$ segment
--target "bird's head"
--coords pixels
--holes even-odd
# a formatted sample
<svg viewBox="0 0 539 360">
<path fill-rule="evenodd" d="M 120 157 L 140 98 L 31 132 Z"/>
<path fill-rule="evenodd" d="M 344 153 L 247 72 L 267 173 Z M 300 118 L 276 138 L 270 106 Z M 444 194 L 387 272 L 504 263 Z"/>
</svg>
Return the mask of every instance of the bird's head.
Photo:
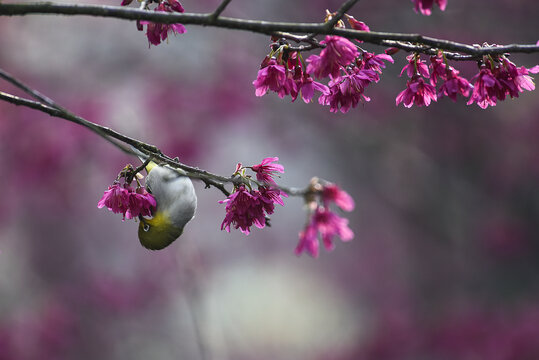
<svg viewBox="0 0 539 360">
<path fill-rule="evenodd" d="M 170 220 L 170 218 L 166 213 L 157 211 L 152 218 L 146 218 L 140 217 L 140 220 L 138 232 L 138 236 L 141 244 L 146 248 L 152 250 L 160 250 L 168 246 L 182 234 L 184 228 L 175 227 Z"/>
</svg>

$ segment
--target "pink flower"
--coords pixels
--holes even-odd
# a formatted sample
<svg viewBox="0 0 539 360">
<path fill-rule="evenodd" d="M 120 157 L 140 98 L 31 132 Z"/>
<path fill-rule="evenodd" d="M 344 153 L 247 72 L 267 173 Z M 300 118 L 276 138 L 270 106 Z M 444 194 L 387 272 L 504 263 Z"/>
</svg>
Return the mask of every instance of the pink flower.
<svg viewBox="0 0 539 360">
<path fill-rule="evenodd" d="M 437 95 L 440 98 L 446 95 L 454 101 L 456 101 L 457 94 L 461 93 L 460 94 L 465 97 L 468 97 L 470 92 L 474 87 L 464 78 L 459 76 L 459 71 L 456 70 L 450 67 L 450 69 L 447 73 L 446 79 L 443 84 L 439 89 Z"/>
<path fill-rule="evenodd" d="M 323 244 L 327 251 L 330 251 L 334 249 L 334 245 L 333 240 L 335 236 L 339 236 L 342 241 L 348 241 L 352 239 L 354 235 L 352 231 L 348 226 L 348 220 L 340 217 L 326 208 L 318 207 L 311 218 L 311 222 L 306 227 L 299 235 L 300 240 L 295 250 L 296 255 L 300 255 L 305 250 L 314 258 L 318 257 L 318 244 L 317 231 L 321 235 Z"/>
<path fill-rule="evenodd" d="M 297 85 L 295 81 L 291 72 L 287 71 L 285 80 L 278 92 L 278 95 L 281 99 L 288 95 L 293 95 L 291 96 L 295 99 L 297 97 L 298 91 Z"/>
<path fill-rule="evenodd" d="M 406 57 L 409 62 L 401 71 L 400 77 L 406 70 L 408 77 L 412 78 L 416 75 L 420 75 L 426 78 L 429 78 L 429 73 L 428 66 L 421 60 L 419 56 L 415 54 L 412 54 Z"/>
<path fill-rule="evenodd" d="M 476 80 L 474 84 L 474 88 L 472 94 L 467 103 L 469 105 L 475 102 L 480 107 L 484 109 L 489 106 L 495 106 L 497 101 L 497 96 L 503 96 L 505 99 L 505 91 L 502 85 L 487 66 L 481 68 L 479 73 L 472 78 L 472 80 Z"/>
<path fill-rule="evenodd" d="M 182 13 L 185 11 L 183 7 L 179 1 L 177 0 L 166 0 L 166 1 L 172 10 L 172 11 Z"/>
<path fill-rule="evenodd" d="M 347 14 L 345 14 L 349 23 L 351 27 L 355 30 L 370 32 L 370 28 L 364 22 L 356 20 L 354 17 Z"/>
<path fill-rule="evenodd" d="M 317 233 L 317 228 L 311 223 L 309 223 L 304 230 L 299 233 L 299 241 L 295 249 L 295 253 L 298 257 L 303 251 L 307 251 L 313 258 L 317 258 L 319 254 L 319 243 Z"/>
<path fill-rule="evenodd" d="M 252 83 L 255 87 L 255 92 L 256 96 L 261 96 L 265 95 L 268 89 L 278 93 L 284 85 L 285 86 L 287 80 L 286 71 L 284 66 L 279 64 L 272 58 L 265 67 L 261 68 L 258 72 L 257 79 Z"/>
<path fill-rule="evenodd" d="M 529 69 L 523 67 L 517 68 L 516 65 L 505 58 L 503 58 L 499 64 L 493 65 L 489 62 L 481 67 L 480 72 L 471 79 L 476 80 L 472 94 L 467 104 L 471 104 L 475 102 L 483 109 L 489 106 L 495 106 L 498 100 L 503 101 L 508 94 L 511 97 L 518 97 L 520 92 L 526 90 L 531 91 L 535 89 L 535 85 L 529 73 L 535 73 L 539 72 L 539 65 Z"/>
<path fill-rule="evenodd" d="M 370 98 L 364 95 L 364 90 L 370 83 L 379 81 L 379 76 L 374 70 L 366 70 L 355 68 L 349 72 L 351 73 L 332 79 L 329 83 L 329 94 L 322 94 L 319 99 L 319 103 L 322 105 L 330 105 L 330 112 L 336 112 L 340 110 L 343 113 L 348 112 L 350 108 L 355 108 L 362 98 L 366 101 L 370 101 Z"/>
<path fill-rule="evenodd" d="M 268 186 L 259 186 L 257 190 L 248 190 L 243 183 L 235 188 L 235 192 L 229 195 L 227 199 L 218 202 L 222 204 L 226 203 L 226 215 L 221 225 L 221 229 L 230 232 L 230 226 L 232 225 L 247 235 L 250 233 L 250 228 L 253 224 L 260 228 L 264 228 L 266 224 L 266 215 L 273 214 L 276 203 L 284 207 L 283 197 L 288 197 L 288 195 L 279 189 Z M 284 173 L 284 167 L 279 164 L 273 164 L 278 161 L 278 157 L 270 157 L 262 160 L 260 164 L 253 165 L 251 168 L 256 174 L 257 180 L 263 182 L 271 184 L 275 184 L 273 177 L 277 172 Z M 235 175 L 243 176 L 245 169 L 239 163 L 236 168 Z"/>
<path fill-rule="evenodd" d="M 130 3 L 134 0 L 122 0 L 121 4 L 119 5 L 124 6 L 126 6 L 130 4 L 132 4 Z"/>
<path fill-rule="evenodd" d="M 288 197 L 287 194 L 278 189 L 263 186 L 258 188 L 259 198 L 263 207 L 265 211 L 268 215 L 273 214 L 275 202 L 280 205 L 284 207 L 284 203 L 282 197 Z"/>
<path fill-rule="evenodd" d="M 186 32 L 186 28 L 181 24 L 167 24 L 155 23 L 147 21 L 141 21 L 136 24 L 139 25 L 147 25 L 146 31 L 146 35 L 150 44 L 159 45 L 163 41 L 165 41 L 168 37 L 169 32 L 176 34 L 182 34 Z M 181 5 L 177 0 L 166 0 L 160 3 L 155 9 L 155 11 L 160 12 L 184 12 L 184 9 Z"/>
<path fill-rule="evenodd" d="M 425 83 L 423 78 L 416 74 L 412 79 L 407 82 L 407 88 L 400 93 L 399 94 L 396 99 L 396 105 L 399 105 L 399 103 L 403 102 L 404 106 L 410 108 L 414 103 L 418 106 L 426 106 L 430 105 L 431 101 L 437 101 L 436 89 L 432 85 Z"/>
<path fill-rule="evenodd" d="M 393 59 L 390 55 L 384 54 L 376 54 L 368 52 L 364 52 L 362 55 L 363 57 L 362 62 L 362 66 L 361 68 L 375 71 L 382 74 L 382 68 L 387 67 L 383 61 L 388 61 L 394 63 Z"/>
<path fill-rule="evenodd" d="M 127 219 L 135 218 L 140 215 L 145 216 L 152 216 L 152 209 L 155 209 L 156 205 L 156 201 L 152 194 L 148 193 L 144 187 L 137 188 L 135 192 L 129 192 L 129 202 L 128 209 L 125 215 Z"/>
<path fill-rule="evenodd" d="M 322 200 L 326 208 L 329 207 L 329 203 L 333 202 L 344 211 L 351 211 L 354 209 L 355 205 L 353 198 L 346 192 L 341 189 L 335 184 L 328 184 L 323 187 L 322 194 Z"/>
<path fill-rule="evenodd" d="M 257 191 L 253 191 L 249 192 L 244 185 L 240 185 L 235 192 L 226 199 L 218 202 L 221 203 L 226 203 L 226 215 L 221 225 L 221 229 L 230 232 L 230 226 L 234 224 L 234 228 L 238 229 L 247 235 L 250 233 L 250 228 L 253 224 L 259 228 L 264 228 L 266 223 L 264 211 L 264 202 L 260 200 L 260 193 Z"/>
<path fill-rule="evenodd" d="M 301 97 L 305 103 L 309 103 L 312 99 L 315 91 L 319 91 L 323 94 L 328 95 L 330 91 L 328 87 L 325 85 L 315 81 L 307 74 L 302 74 L 296 81 L 297 89 L 297 93 L 293 97 L 293 101 L 295 101 L 298 95 L 301 91 Z"/>
<path fill-rule="evenodd" d="M 518 97 L 518 93 L 525 90 L 532 91 L 536 88 L 532 78 L 529 75 L 530 72 L 535 73 L 539 72 L 539 65 L 535 66 L 534 68 L 528 69 L 523 66 L 518 69 L 515 64 L 505 58 L 502 61 L 503 66 L 500 66 L 500 69 L 496 75 L 498 79 L 506 89 L 506 93 L 513 97 Z"/>
<path fill-rule="evenodd" d="M 436 56 L 431 56 L 430 59 L 431 63 L 430 68 L 431 68 L 430 81 L 431 85 L 436 85 L 437 81 L 437 77 L 443 80 L 447 80 L 447 66 L 442 55 L 440 51 Z"/>
<path fill-rule="evenodd" d="M 256 177 L 258 181 L 272 184 L 275 184 L 275 182 L 272 177 L 275 176 L 275 173 L 284 173 L 284 167 L 279 164 L 272 164 L 280 159 L 277 157 L 269 157 L 264 159 L 263 159 L 261 163 L 251 166 L 251 169 L 256 173 Z"/>
<path fill-rule="evenodd" d="M 349 40 L 341 37 L 328 35 L 321 43 L 327 46 L 321 51 L 320 56 L 312 55 L 306 60 L 309 63 L 306 71 L 308 74 L 312 74 L 317 78 L 324 78 L 328 76 L 335 77 L 339 75 L 341 67 L 351 64 L 358 55 L 357 47 Z"/>
<path fill-rule="evenodd" d="M 135 218 L 140 215 L 147 216 L 151 216 L 151 212 L 156 206 L 156 202 L 154 197 L 141 187 L 135 190 L 131 187 L 124 184 L 122 187 L 119 183 L 115 183 L 105 191 L 103 197 L 98 203 L 98 208 L 106 207 L 114 213 L 119 213 L 123 214 L 123 217 L 128 219 Z"/>
<path fill-rule="evenodd" d="M 370 32 L 370 28 L 364 22 L 356 20 L 354 17 L 347 14 L 345 14 L 349 23 L 352 28 L 352 29 L 361 31 Z M 361 43 L 364 41 L 359 40 L 355 40 L 359 43 Z"/>
<path fill-rule="evenodd" d="M 100 208 L 106 207 L 114 213 L 120 213 L 124 215 L 124 218 L 129 206 L 129 190 L 118 183 L 114 183 L 113 185 L 108 187 L 100 201 L 98 203 L 97 207 Z"/>
<path fill-rule="evenodd" d="M 446 7 L 447 3 L 447 0 L 412 0 L 413 3 L 414 1 L 414 10 L 417 12 L 421 12 L 421 14 L 426 15 L 431 15 L 431 11 L 434 1 L 436 1 L 436 2 L 442 11 L 444 11 Z"/>
</svg>

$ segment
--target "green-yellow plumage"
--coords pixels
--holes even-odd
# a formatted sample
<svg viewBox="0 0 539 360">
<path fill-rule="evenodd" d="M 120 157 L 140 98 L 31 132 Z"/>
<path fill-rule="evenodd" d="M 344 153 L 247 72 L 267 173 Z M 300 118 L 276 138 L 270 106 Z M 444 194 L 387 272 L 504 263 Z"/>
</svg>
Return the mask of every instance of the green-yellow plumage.
<svg viewBox="0 0 539 360">
<path fill-rule="evenodd" d="M 183 229 L 174 228 L 167 215 L 161 212 L 156 212 L 152 218 L 148 219 L 141 219 L 139 225 L 138 234 L 140 242 L 144 247 L 153 250 L 160 250 L 168 246 L 182 234 Z"/>
<path fill-rule="evenodd" d="M 193 218 L 195 213 L 197 202 L 196 196 L 192 182 L 183 172 L 169 167 L 158 165 L 151 161 L 146 167 L 148 174 L 146 178 L 146 186 L 149 192 L 155 197 L 157 206 L 153 214 L 152 218 L 140 218 L 138 236 L 141 244 L 146 248 L 153 250 L 159 250 L 168 246 L 182 234 L 184 226 Z"/>
</svg>

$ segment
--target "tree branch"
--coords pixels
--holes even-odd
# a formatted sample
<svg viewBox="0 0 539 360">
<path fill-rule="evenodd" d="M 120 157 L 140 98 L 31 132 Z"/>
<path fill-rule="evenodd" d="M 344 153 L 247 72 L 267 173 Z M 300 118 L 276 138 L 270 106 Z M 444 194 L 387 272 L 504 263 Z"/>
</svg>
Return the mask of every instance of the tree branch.
<svg viewBox="0 0 539 360">
<path fill-rule="evenodd" d="M 34 14 L 58 14 L 74 16 L 82 15 L 115 18 L 127 20 L 143 20 L 166 24 L 179 23 L 186 25 L 197 25 L 248 31 L 269 35 L 279 32 L 293 32 L 301 34 L 306 34 L 337 35 L 351 39 L 361 40 L 368 43 L 386 46 L 388 41 L 393 41 L 392 46 L 408 51 L 411 46 L 417 46 L 418 51 L 426 53 L 433 49 L 439 49 L 461 53 L 470 56 L 466 60 L 477 59 L 484 55 L 491 55 L 507 53 L 534 53 L 539 52 L 539 46 L 534 44 L 513 44 L 502 46 L 476 46 L 415 34 L 380 32 L 365 32 L 349 29 L 327 28 L 325 23 L 308 23 L 274 22 L 251 20 L 223 17 L 214 17 L 215 12 L 207 14 L 181 13 L 167 13 L 115 6 L 106 6 L 44 3 L 12 4 L 0 3 L 0 16 L 16 16 Z M 352 0 L 344 4 L 352 3 Z"/>
<path fill-rule="evenodd" d="M 55 104 L 53 100 L 43 95 L 36 90 L 32 89 L 8 73 L 1 69 L 0 70 L 0 77 L 19 88 L 37 100 L 50 106 L 56 108 L 60 110 L 61 108 L 56 104 Z"/>
<path fill-rule="evenodd" d="M 229 177 L 222 176 L 194 167 L 184 164 L 164 154 L 155 146 L 127 136 L 107 127 L 94 123 L 72 113 L 56 103 L 51 99 L 43 95 L 36 90 L 32 89 L 8 73 L 0 69 L 0 76 L 44 103 L 23 98 L 0 91 L 0 99 L 12 104 L 29 108 L 40 111 L 54 117 L 58 117 L 82 126 L 88 129 L 108 141 L 121 150 L 129 154 L 137 156 L 137 154 L 124 144 L 131 146 L 152 158 L 157 162 L 167 164 L 172 167 L 184 170 L 189 177 L 199 179 L 205 183 L 207 187 L 213 186 L 221 191 L 225 196 L 229 196 L 230 192 L 225 188 L 224 184 L 231 183 L 238 185 L 246 182 L 240 177 L 233 176 Z M 285 192 L 291 196 L 304 196 L 310 191 L 308 187 L 304 189 L 284 187 L 271 184 L 272 187 L 277 188 Z M 250 181 L 258 185 L 267 185 L 252 179 Z"/>
<path fill-rule="evenodd" d="M 227 5 L 232 1 L 230 0 L 223 0 L 218 7 L 211 15 L 212 22 L 213 20 L 214 22 L 225 9 Z"/>
</svg>

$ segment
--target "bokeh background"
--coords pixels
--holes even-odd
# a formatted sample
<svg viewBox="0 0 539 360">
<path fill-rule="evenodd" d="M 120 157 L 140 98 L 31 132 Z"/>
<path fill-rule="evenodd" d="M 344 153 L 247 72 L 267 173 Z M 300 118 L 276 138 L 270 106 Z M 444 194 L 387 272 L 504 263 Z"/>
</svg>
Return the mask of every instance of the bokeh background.
<svg viewBox="0 0 539 360">
<path fill-rule="evenodd" d="M 356 359 L 373 360 L 444 359 L 539 360 L 539 100 L 535 91 L 484 110 L 445 98 L 427 108 L 395 107 L 395 97 L 405 86 L 406 79 L 396 77 L 406 62 L 404 53 L 397 54 L 379 82 L 366 90 L 372 101 L 344 115 L 330 113 L 328 107 L 279 99 L 274 93 L 256 99 L 252 83 L 270 42 L 266 36 L 244 32 L 188 26 L 188 33 L 150 50 L 145 36 L 130 22 L 110 19 L 35 15 L 0 19 L 0 66 L 85 118 L 156 145 L 186 163 L 224 175 L 232 174 L 236 163 L 253 164 L 268 156 L 278 156 L 286 171 L 280 182 L 288 186 L 305 186 L 313 175 L 336 182 L 353 196 L 358 207 L 348 217 L 356 238 L 317 259 L 293 254 L 298 234 L 306 221 L 301 198 L 289 198 L 272 218 L 272 226 L 248 235 L 219 231 L 224 214 L 223 195 L 196 182 L 199 204 L 197 215 L 179 241 L 162 251 L 152 252 L 140 247 L 136 234 L 138 224 L 96 207 L 99 198 L 125 164 L 137 162 L 82 127 L 30 110 L 0 102 L 0 160 L 2 192 L 0 216 L 0 359 Z M 535 43 L 539 37 L 537 25 L 538 2 L 534 0 L 450 0 L 444 14 L 436 7 L 431 17 L 414 14 L 410 0 L 360 1 L 350 13 L 377 31 L 417 32 L 467 43 Z M 246 18 L 291 21 L 321 21 L 326 8 L 336 10 L 340 0 L 250 1 L 233 0 L 223 15 Z M 183 1 L 187 12 L 211 12 L 218 0 Z M 538 55 L 513 55 L 512 61 L 530 68 L 539 62 Z M 468 79 L 475 73 L 475 64 L 458 64 Z M 3 81 L 0 90 L 20 94 Z M 118 5 L 119 1 L 97 1 L 93 4 Z M 366 45 L 370 51 L 382 52 L 382 48 Z"/>
</svg>

